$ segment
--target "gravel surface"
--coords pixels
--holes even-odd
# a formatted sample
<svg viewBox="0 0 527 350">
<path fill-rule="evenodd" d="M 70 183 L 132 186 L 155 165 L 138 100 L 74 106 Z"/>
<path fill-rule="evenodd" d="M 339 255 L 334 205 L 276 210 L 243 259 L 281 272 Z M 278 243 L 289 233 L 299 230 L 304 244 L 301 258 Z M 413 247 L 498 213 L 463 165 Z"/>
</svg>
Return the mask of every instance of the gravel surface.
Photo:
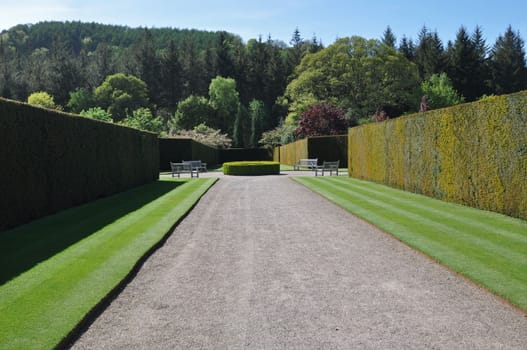
<svg viewBox="0 0 527 350">
<path fill-rule="evenodd" d="M 372 226 L 358 219 L 284 176 L 244 177 L 222 177 L 177 227 L 164 246 L 148 259 L 136 277 L 73 345 L 71 349 L 527 349 L 527 316 L 500 299 L 460 277 Z"/>
</svg>

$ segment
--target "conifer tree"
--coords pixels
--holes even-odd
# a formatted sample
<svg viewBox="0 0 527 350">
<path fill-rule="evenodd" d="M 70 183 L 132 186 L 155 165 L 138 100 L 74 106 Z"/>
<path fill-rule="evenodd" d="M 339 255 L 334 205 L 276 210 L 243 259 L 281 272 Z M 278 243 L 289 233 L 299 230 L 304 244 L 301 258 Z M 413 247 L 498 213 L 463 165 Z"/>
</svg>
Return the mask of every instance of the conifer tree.
<svg viewBox="0 0 527 350">
<path fill-rule="evenodd" d="M 457 33 L 455 42 L 449 48 L 447 52 L 448 62 L 447 72 L 454 88 L 468 101 L 472 101 L 483 94 L 485 87 L 485 77 L 483 74 L 484 61 L 481 60 L 479 50 L 476 46 L 476 42 L 471 38 L 464 27 L 462 25 Z M 477 45 L 482 46 L 480 34 L 478 31 L 476 39 L 478 41 Z"/>
<path fill-rule="evenodd" d="M 515 92 L 527 88 L 527 71 L 525 57 L 524 42 L 521 38 L 518 32 L 514 32 L 510 25 L 503 36 L 500 35 L 492 49 L 490 55 L 491 84 L 492 92 L 499 94 L 503 94 Z"/>
<path fill-rule="evenodd" d="M 442 72 L 444 69 L 444 51 L 442 43 L 437 32 L 431 32 L 424 25 L 419 34 L 419 40 L 415 54 L 415 63 L 417 64 L 421 78 L 425 79 L 434 74 Z"/>
<path fill-rule="evenodd" d="M 410 37 L 410 39 L 403 35 L 401 42 L 398 49 L 408 60 L 413 61 L 414 61 L 415 57 L 415 51 L 416 49 L 412 39 Z"/>
<path fill-rule="evenodd" d="M 384 31 L 382 39 L 381 38 L 382 43 L 394 49 L 396 48 L 396 38 L 390 26 L 387 26 L 386 30 Z"/>
<path fill-rule="evenodd" d="M 160 105 L 174 110 L 177 106 L 178 101 L 181 99 L 182 93 L 182 68 L 179 60 L 179 54 L 174 40 L 171 40 L 166 52 L 161 58 L 160 62 L 161 66 L 161 80 L 160 85 L 164 87 L 161 91 L 161 98 Z"/>
<path fill-rule="evenodd" d="M 155 104 L 160 104 L 160 93 L 161 89 L 159 85 L 160 79 L 160 63 L 157 55 L 153 37 L 151 31 L 145 28 L 140 41 L 135 51 L 135 57 L 137 64 L 139 78 L 147 84 L 149 91 L 149 100 Z"/>
</svg>

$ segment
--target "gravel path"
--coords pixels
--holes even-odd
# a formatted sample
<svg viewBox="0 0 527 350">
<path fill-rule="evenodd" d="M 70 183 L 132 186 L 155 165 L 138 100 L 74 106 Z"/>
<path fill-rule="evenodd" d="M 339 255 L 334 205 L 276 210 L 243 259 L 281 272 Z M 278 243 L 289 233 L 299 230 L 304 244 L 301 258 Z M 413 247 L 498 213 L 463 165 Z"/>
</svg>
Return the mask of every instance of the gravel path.
<svg viewBox="0 0 527 350">
<path fill-rule="evenodd" d="M 527 316 L 499 299 L 404 245 L 397 240 L 349 214 L 284 176 L 223 177 L 202 199 L 185 220 L 180 223 L 164 246 L 146 262 L 136 277 L 76 342 L 72 349 L 527 349 Z"/>
</svg>

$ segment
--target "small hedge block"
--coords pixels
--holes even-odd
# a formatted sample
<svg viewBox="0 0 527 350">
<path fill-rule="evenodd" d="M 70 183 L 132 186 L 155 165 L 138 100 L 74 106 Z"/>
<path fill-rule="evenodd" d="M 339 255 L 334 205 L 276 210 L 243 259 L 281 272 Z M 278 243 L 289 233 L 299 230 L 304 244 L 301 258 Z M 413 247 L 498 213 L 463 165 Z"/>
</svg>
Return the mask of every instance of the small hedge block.
<svg viewBox="0 0 527 350">
<path fill-rule="evenodd" d="M 280 164 L 277 162 L 264 161 L 258 162 L 249 161 L 245 162 L 228 162 L 223 164 L 223 173 L 226 175 L 244 175 L 248 176 L 261 175 L 278 175 L 280 172 Z"/>
</svg>

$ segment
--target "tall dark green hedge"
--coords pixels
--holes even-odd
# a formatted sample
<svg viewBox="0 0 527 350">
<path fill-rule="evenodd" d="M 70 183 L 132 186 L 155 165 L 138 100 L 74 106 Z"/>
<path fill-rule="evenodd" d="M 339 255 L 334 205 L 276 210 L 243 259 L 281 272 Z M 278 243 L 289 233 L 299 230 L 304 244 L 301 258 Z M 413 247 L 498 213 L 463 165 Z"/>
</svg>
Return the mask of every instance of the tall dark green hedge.
<svg viewBox="0 0 527 350">
<path fill-rule="evenodd" d="M 219 149 L 202 144 L 189 138 L 159 138 L 160 170 L 165 171 L 170 170 L 170 162 L 180 162 L 183 160 L 200 160 L 207 163 L 210 166 L 233 161 L 261 161 L 272 160 L 272 155 L 270 150 L 262 148 L 252 149 L 230 148 L 232 149 Z"/>
<path fill-rule="evenodd" d="M 165 171 L 170 170 L 170 162 L 180 162 L 183 160 L 192 160 L 192 139 L 186 138 L 159 138 L 159 153 L 160 161 L 159 159 L 160 170 Z"/>
<path fill-rule="evenodd" d="M 348 158 L 347 154 L 348 150 L 348 135 L 337 135 L 335 136 L 326 136 L 312 137 L 308 138 L 308 158 L 318 158 L 319 162 L 328 161 L 340 161 L 340 167 L 345 168 L 347 167 Z"/>
<path fill-rule="evenodd" d="M 170 162 L 178 162 L 190 160 L 200 160 L 208 164 L 209 166 L 218 164 L 218 149 L 200 143 L 188 138 L 159 138 L 159 144 L 160 170 L 165 171 L 170 170 Z"/>
<path fill-rule="evenodd" d="M 41 108 L 0 98 L 0 211 L 1 215 L 0 230 L 15 226 L 78 204 L 125 190 L 157 179 L 159 167 L 159 149 L 157 136 L 153 134 Z"/>
</svg>

